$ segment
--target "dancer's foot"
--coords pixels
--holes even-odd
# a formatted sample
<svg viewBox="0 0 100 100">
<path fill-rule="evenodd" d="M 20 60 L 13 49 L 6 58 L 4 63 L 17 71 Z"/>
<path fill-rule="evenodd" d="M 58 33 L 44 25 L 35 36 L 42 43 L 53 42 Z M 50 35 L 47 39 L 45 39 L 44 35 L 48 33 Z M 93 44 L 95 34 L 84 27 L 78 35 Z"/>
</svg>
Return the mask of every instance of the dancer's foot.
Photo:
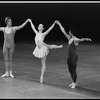
<svg viewBox="0 0 100 100">
<path fill-rule="evenodd" d="M 62 48 L 63 46 L 64 45 L 60 45 L 59 47 L 58 45 L 58 48 Z"/>
<path fill-rule="evenodd" d="M 72 86 L 74 83 L 72 83 L 68 86 Z"/>
<path fill-rule="evenodd" d="M 12 78 L 14 78 L 14 75 L 12 74 L 8 75 Z"/>
<path fill-rule="evenodd" d="M 43 83 L 43 77 L 40 78 L 40 83 Z"/>
<path fill-rule="evenodd" d="M 12 78 L 14 78 L 14 76 L 11 71 L 9 76 Z"/>
<path fill-rule="evenodd" d="M 3 78 L 4 77 L 8 77 L 9 75 L 7 71 L 6 73 L 1 76 Z"/>
<path fill-rule="evenodd" d="M 78 85 L 75 83 L 73 83 L 71 87 L 72 88 L 74 88 Z"/>
<path fill-rule="evenodd" d="M 71 82 L 73 83 L 69 84 L 69 86 L 72 86 L 73 84 L 77 85 L 77 83 Z"/>
</svg>

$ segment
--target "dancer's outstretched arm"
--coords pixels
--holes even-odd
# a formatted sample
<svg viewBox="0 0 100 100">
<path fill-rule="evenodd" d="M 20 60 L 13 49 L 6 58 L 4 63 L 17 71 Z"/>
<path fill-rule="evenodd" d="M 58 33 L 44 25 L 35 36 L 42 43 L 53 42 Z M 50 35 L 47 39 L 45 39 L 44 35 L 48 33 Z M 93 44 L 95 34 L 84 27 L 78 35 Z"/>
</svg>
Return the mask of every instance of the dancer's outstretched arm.
<svg viewBox="0 0 100 100">
<path fill-rule="evenodd" d="M 87 41 L 93 41 L 89 38 L 80 38 L 82 39 L 76 38 L 75 40 L 75 44 L 79 44 L 80 42 Z"/>
<path fill-rule="evenodd" d="M 79 42 L 88 41 L 93 41 L 89 38 L 82 38 L 78 40 Z"/>
<path fill-rule="evenodd" d="M 31 27 L 35 33 L 36 34 L 38 32 L 35 27 L 34 24 L 33 24 L 31 19 L 28 19 L 31 25 Z"/>
<path fill-rule="evenodd" d="M 28 18 L 22 25 L 13 27 L 13 29 L 17 31 L 18 30 L 19 30 L 24 27 L 27 23 L 28 22 L 29 22 Z"/>
<path fill-rule="evenodd" d="M 0 31 L 4 31 L 4 27 L 0 27 Z"/>
<path fill-rule="evenodd" d="M 59 21 L 57 21 L 57 23 L 59 26 L 62 32 L 69 41 L 70 37 L 65 30 Z"/>
<path fill-rule="evenodd" d="M 80 40 L 78 37 L 76 41 L 78 42 L 89 41 L 93 41 L 89 38 L 81 38 Z"/>
<path fill-rule="evenodd" d="M 56 21 L 55 21 L 47 31 L 43 33 L 45 36 L 52 30 L 55 25 Z"/>
</svg>

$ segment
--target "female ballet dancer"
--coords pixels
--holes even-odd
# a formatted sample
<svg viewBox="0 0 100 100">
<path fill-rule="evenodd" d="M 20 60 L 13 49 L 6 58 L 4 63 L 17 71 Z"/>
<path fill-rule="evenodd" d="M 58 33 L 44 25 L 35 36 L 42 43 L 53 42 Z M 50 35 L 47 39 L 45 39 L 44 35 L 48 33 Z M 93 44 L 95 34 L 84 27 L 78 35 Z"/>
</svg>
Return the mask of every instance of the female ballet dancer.
<svg viewBox="0 0 100 100">
<path fill-rule="evenodd" d="M 57 23 L 59 26 L 61 30 L 68 40 L 68 58 L 67 59 L 68 69 L 70 73 L 72 80 L 72 84 L 68 85 L 72 87 L 70 88 L 74 88 L 78 85 L 76 83 L 77 77 L 76 67 L 77 67 L 78 56 L 76 52 L 76 48 L 80 42 L 85 41 L 91 41 L 91 39 L 87 38 L 82 38 L 80 39 L 73 35 L 70 29 L 69 34 L 70 35 L 67 34 L 65 30 L 62 26 L 60 22 L 58 21 Z"/>
<path fill-rule="evenodd" d="M 12 25 L 12 21 L 10 17 L 6 17 L 5 20 L 5 22 L 7 26 L 5 27 L 0 27 L 0 31 L 3 31 L 4 35 L 4 41 L 3 48 L 3 52 L 5 63 L 5 67 L 6 71 L 4 75 L 0 76 L 2 77 L 6 77 L 7 76 L 8 77 L 9 76 L 13 78 L 14 76 L 12 73 L 12 64 L 13 54 L 15 46 L 14 40 L 15 32 L 20 29 L 24 27 L 28 21 L 27 19 L 26 22 L 25 21 L 22 25 L 13 27 Z"/>
<path fill-rule="evenodd" d="M 56 22 L 56 20 L 49 29 L 45 32 L 43 32 L 44 26 L 43 28 L 43 24 L 39 24 L 38 29 L 38 31 L 36 30 L 34 25 L 31 20 L 30 18 L 29 20 L 31 24 L 31 26 L 33 30 L 36 35 L 35 37 L 35 41 L 36 47 L 33 52 L 33 55 L 38 58 L 41 58 L 42 67 L 41 72 L 40 82 L 42 83 L 43 81 L 43 76 L 46 69 L 46 56 L 47 56 L 49 52 L 49 48 L 50 49 L 62 48 L 63 46 L 62 45 L 56 46 L 58 45 L 49 45 L 45 43 L 44 44 L 44 39 L 47 34 L 52 30 Z"/>
</svg>

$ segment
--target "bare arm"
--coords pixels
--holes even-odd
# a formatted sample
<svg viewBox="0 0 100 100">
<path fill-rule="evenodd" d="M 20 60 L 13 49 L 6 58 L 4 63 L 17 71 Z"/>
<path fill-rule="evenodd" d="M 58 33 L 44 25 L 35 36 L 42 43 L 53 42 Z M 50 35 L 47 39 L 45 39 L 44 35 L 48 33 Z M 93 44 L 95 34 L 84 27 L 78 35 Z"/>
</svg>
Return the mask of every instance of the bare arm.
<svg viewBox="0 0 100 100">
<path fill-rule="evenodd" d="M 76 38 L 75 41 L 76 45 L 77 44 L 84 41 L 93 41 L 89 38 L 80 38 L 82 39 Z"/>
<path fill-rule="evenodd" d="M 82 38 L 78 40 L 79 42 L 88 41 L 93 41 L 89 38 Z"/>
<path fill-rule="evenodd" d="M 36 35 L 37 31 L 34 25 L 31 20 L 30 18 L 29 21 L 31 25 L 31 27 L 35 33 Z"/>
<path fill-rule="evenodd" d="M 4 33 L 4 27 L 0 27 L 0 31 L 3 31 Z"/>
<path fill-rule="evenodd" d="M 57 23 L 59 26 L 62 32 L 69 41 L 70 37 L 62 26 L 60 22 L 58 20 Z"/>
<path fill-rule="evenodd" d="M 50 28 L 45 32 L 42 34 L 46 35 L 52 30 L 56 22 L 54 22 Z"/>
<path fill-rule="evenodd" d="M 28 18 L 23 24 L 19 26 L 15 26 L 14 29 L 15 31 L 16 29 L 16 31 L 21 29 L 22 28 L 27 24 L 28 20 Z"/>
</svg>

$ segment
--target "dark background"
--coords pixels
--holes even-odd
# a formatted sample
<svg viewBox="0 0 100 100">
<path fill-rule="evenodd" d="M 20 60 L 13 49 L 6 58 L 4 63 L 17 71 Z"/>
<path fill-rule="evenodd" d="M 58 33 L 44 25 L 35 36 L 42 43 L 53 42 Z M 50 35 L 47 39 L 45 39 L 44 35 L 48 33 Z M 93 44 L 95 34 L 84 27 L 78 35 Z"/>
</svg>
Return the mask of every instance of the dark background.
<svg viewBox="0 0 100 100">
<path fill-rule="evenodd" d="M 12 18 L 13 26 L 18 26 L 25 22 L 27 18 L 31 18 L 36 28 L 37 30 L 37 28 L 40 23 L 44 24 L 44 31 L 45 31 L 52 25 L 55 20 L 59 20 L 66 31 L 67 32 L 71 29 L 74 34 L 75 35 L 80 38 L 84 37 L 88 37 L 92 39 L 94 43 L 95 42 L 100 42 L 100 36 L 99 38 L 100 30 L 100 3 L 79 3 L 78 4 L 74 3 L 37 3 L 16 3 L 10 4 L 6 3 L 6 4 L 1 3 L 0 6 L 0 27 L 5 26 L 6 26 L 5 21 L 4 23 L 5 17 L 9 16 Z M 35 35 L 31 28 L 30 24 L 28 23 L 23 29 L 19 30 L 16 32 L 15 41 L 16 43 L 27 42 L 34 42 L 34 39 Z M 45 40 L 46 42 L 57 41 L 62 41 L 66 42 L 67 40 L 60 30 L 60 29 L 57 24 L 55 26 L 51 32 L 46 36 Z M 4 33 L 0 32 L 0 42 L 2 45 L 4 39 L 3 34 Z"/>
</svg>

